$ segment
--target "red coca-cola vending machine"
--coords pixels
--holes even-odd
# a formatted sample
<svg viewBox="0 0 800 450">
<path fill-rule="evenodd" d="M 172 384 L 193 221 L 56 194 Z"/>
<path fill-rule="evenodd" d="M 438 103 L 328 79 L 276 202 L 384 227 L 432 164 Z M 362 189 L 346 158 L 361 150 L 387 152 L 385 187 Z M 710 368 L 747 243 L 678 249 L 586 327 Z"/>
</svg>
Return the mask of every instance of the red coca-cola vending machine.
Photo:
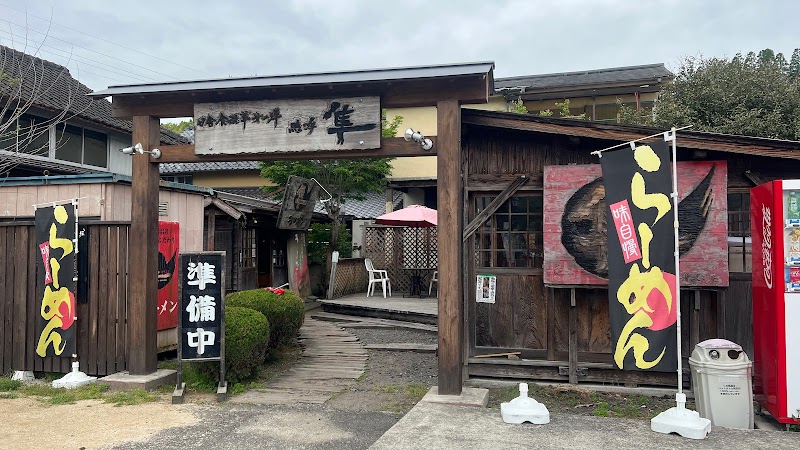
<svg viewBox="0 0 800 450">
<path fill-rule="evenodd" d="M 756 400 L 775 418 L 782 423 L 800 423 L 800 180 L 776 180 L 751 189 L 750 202 L 752 249 L 752 283 L 754 350 L 754 385 Z"/>
</svg>

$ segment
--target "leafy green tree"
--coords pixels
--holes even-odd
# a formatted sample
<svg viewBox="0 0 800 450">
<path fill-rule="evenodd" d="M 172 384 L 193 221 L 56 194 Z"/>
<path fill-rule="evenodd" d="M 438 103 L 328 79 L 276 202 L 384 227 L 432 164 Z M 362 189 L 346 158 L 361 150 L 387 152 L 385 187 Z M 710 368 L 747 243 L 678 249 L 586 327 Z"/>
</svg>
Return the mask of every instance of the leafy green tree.
<svg viewBox="0 0 800 450">
<path fill-rule="evenodd" d="M 178 123 L 174 123 L 168 122 L 162 124 L 162 127 L 167 129 L 179 135 L 190 126 L 193 126 L 193 119 L 188 119 L 190 120 L 185 120 Z"/>
<path fill-rule="evenodd" d="M 386 177 L 391 171 L 391 158 L 374 158 L 372 159 L 343 159 L 263 162 L 261 166 L 261 176 L 280 186 L 285 186 L 289 176 L 297 176 L 305 178 L 315 178 L 332 196 L 331 200 L 323 203 L 326 213 L 331 220 L 331 233 L 326 260 L 327 273 L 330 273 L 330 264 L 332 251 L 338 248 L 343 203 L 348 199 L 363 199 L 365 194 L 371 192 L 383 192 Z M 401 116 L 395 116 L 392 121 L 382 120 L 382 137 L 394 137 L 403 119 Z M 325 199 L 325 193 L 321 191 L 321 198 Z"/>
<path fill-rule="evenodd" d="M 557 102 L 553 103 L 559 108 L 559 117 L 564 118 L 568 118 L 586 120 L 586 114 L 582 113 L 579 115 L 572 115 L 570 108 L 570 100 L 565 98 L 563 102 Z M 554 115 L 553 111 L 549 109 L 539 111 L 539 116 L 546 117 L 550 117 Z"/>
<path fill-rule="evenodd" d="M 695 130 L 741 135 L 796 140 L 800 139 L 800 48 L 794 51 L 788 63 L 782 54 L 766 49 L 758 53 L 738 54 L 731 59 L 691 57 L 685 59 L 677 72 L 675 79 L 662 90 L 656 103 L 652 120 L 633 114 L 621 114 L 625 122 L 652 125 L 663 128 L 692 125 Z"/>
<path fill-rule="evenodd" d="M 516 99 L 518 100 L 513 100 L 509 102 L 509 112 L 512 112 L 520 114 L 528 114 L 528 108 L 524 104 L 521 98 Z"/>
</svg>

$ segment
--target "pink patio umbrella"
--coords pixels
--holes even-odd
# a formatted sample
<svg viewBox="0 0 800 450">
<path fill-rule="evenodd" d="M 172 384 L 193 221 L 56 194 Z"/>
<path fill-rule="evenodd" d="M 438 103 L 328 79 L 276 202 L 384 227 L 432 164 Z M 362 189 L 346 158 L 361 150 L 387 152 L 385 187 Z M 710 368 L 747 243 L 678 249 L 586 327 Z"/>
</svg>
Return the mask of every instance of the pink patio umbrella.
<svg viewBox="0 0 800 450">
<path fill-rule="evenodd" d="M 376 224 L 416 227 L 428 227 L 437 226 L 437 211 L 420 205 L 411 205 L 405 208 L 379 216 L 375 220 Z"/>
</svg>

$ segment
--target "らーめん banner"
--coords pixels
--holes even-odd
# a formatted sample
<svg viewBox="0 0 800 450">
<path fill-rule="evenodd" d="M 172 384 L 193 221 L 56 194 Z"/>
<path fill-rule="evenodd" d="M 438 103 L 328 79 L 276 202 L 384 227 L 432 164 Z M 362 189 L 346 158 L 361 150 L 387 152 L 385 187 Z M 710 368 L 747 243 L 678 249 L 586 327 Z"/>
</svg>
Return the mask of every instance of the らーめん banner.
<svg viewBox="0 0 800 450">
<path fill-rule="evenodd" d="M 70 356 L 75 353 L 76 284 L 74 280 L 75 276 L 75 212 L 73 204 L 68 204 L 35 209 L 35 232 L 39 255 L 30 255 L 36 258 L 38 271 L 37 290 L 41 296 L 36 332 L 36 354 L 41 357 L 60 356 Z"/>
<path fill-rule="evenodd" d="M 666 142 L 660 141 L 649 145 L 639 145 L 632 151 L 626 148 L 603 153 L 601 160 L 606 204 L 606 222 L 608 226 L 608 270 L 609 306 L 613 359 L 619 368 L 631 370 L 677 371 L 676 348 L 676 295 L 674 222 L 675 218 L 671 197 L 672 187 L 669 149 Z"/>
</svg>

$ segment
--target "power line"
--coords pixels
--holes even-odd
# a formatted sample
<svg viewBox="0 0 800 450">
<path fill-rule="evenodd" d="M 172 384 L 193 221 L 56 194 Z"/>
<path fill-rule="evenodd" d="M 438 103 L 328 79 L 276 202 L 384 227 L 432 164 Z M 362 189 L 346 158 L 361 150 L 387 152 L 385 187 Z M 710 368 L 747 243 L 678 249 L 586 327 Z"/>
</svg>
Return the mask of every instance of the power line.
<svg viewBox="0 0 800 450">
<path fill-rule="evenodd" d="M 45 44 L 44 41 L 40 43 L 35 41 L 31 41 L 35 44 L 39 46 L 39 53 L 46 53 L 58 56 L 65 56 L 69 57 L 71 61 L 80 62 L 89 66 L 108 71 L 115 74 L 129 77 L 142 82 L 151 81 L 157 81 L 157 80 L 138 74 L 134 74 L 130 72 L 122 72 L 106 68 L 110 67 L 114 69 L 125 70 L 125 69 L 118 67 L 80 55 L 75 55 L 67 50 Z M 0 29 L 0 33 L 9 35 L 13 38 L 25 38 L 24 36 L 15 34 L 11 32 Z M 103 65 L 101 66 L 93 65 L 86 61 L 88 61 Z M 42 50 L 41 47 L 46 47 L 53 50 Z M 62 52 L 63 54 L 54 53 L 54 51 Z M 115 81 L 123 83 L 126 81 L 116 80 Z M 85 61 L 79 60 L 78 58 L 85 60 Z M 13 39 L 11 41 L 13 44 Z M 113 78 L 105 77 L 111 79 Z"/>
<path fill-rule="evenodd" d="M 146 53 L 105 39 L 68 26 L 55 22 L 50 19 L 44 18 L 20 9 L 14 8 L 4 3 L 0 3 L 0 6 L 19 12 L 21 12 L 41 20 L 48 20 L 49 22 L 62 28 L 70 30 L 84 35 L 127 50 L 132 51 L 151 58 L 200 73 L 207 75 L 212 75 L 207 72 L 180 64 L 175 62 L 152 55 Z"/>
<path fill-rule="evenodd" d="M 0 21 L 6 22 L 12 25 L 25 29 L 26 33 L 30 31 L 44 35 L 48 38 L 63 42 L 74 47 L 80 48 L 100 55 L 109 58 L 146 70 L 149 72 L 165 76 L 173 80 L 178 80 L 177 78 L 170 75 L 153 70 L 149 68 L 114 57 L 88 48 L 62 39 L 57 38 L 53 36 L 49 36 L 45 33 L 30 28 L 10 21 L 9 20 L 0 18 Z"/>
</svg>

